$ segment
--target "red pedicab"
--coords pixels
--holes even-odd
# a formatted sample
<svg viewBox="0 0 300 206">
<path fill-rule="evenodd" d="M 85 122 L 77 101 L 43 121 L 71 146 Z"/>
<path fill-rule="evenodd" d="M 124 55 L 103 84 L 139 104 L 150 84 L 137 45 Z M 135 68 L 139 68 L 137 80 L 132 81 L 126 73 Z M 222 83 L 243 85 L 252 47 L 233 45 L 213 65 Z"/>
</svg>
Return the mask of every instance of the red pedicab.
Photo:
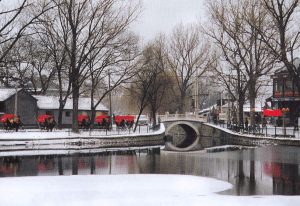
<svg viewBox="0 0 300 206">
<path fill-rule="evenodd" d="M 14 119 L 17 117 L 15 114 L 3 114 L 1 117 L 1 122 L 3 126 L 3 129 L 8 130 L 13 128 Z"/>
<path fill-rule="evenodd" d="M 39 125 L 40 129 L 44 129 L 48 131 L 52 131 L 56 124 L 54 117 L 51 115 L 49 115 L 46 114 L 38 116 L 37 121 Z"/>
<path fill-rule="evenodd" d="M 124 129 L 126 129 L 126 127 L 130 129 L 133 126 L 134 122 L 134 116 L 132 115 L 117 115 L 119 116 L 115 116 L 114 120 L 116 124 L 117 128 Z"/>
<path fill-rule="evenodd" d="M 95 121 L 98 125 L 100 129 L 109 129 L 110 125 L 110 117 L 107 115 L 100 115 L 96 117 L 95 120 Z"/>
<path fill-rule="evenodd" d="M 80 114 L 80 116 L 79 114 L 77 118 L 78 124 L 78 126 L 83 129 L 89 129 L 90 127 L 90 117 L 86 114 Z"/>
<path fill-rule="evenodd" d="M 1 116 L 1 120 L 3 127 L 5 130 L 9 130 L 14 128 L 17 132 L 20 126 L 21 127 L 23 125 L 21 121 L 19 116 L 14 114 L 5 114 Z"/>
</svg>

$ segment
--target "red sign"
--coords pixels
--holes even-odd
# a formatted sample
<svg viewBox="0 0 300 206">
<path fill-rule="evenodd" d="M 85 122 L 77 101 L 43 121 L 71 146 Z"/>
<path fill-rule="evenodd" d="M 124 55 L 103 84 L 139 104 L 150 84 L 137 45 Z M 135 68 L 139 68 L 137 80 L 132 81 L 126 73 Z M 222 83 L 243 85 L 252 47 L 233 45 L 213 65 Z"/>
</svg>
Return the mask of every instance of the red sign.
<svg viewBox="0 0 300 206">
<path fill-rule="evenodd" d="M 278 117 L 282 116 L 282 111 L 279 109 L 271 110 L 273 109 L 264 109 L 263 111 L 263 115 L 269 117 Z"/>
</svg>

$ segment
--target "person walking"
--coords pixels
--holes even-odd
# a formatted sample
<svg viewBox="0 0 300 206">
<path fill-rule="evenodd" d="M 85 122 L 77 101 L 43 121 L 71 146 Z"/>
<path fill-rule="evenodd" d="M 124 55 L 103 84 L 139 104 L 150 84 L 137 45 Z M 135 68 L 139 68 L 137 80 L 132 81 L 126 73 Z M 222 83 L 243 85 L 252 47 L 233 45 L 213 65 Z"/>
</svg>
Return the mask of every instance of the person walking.
<svg viewBox="0 0 300 206">
<path fill-rule="evenodd" d="M 249 122 L 248 123 L 248 118 L 246 116 L 245 123 L 245 129 L 248 130 L 248 126 Z"/>
</svg>

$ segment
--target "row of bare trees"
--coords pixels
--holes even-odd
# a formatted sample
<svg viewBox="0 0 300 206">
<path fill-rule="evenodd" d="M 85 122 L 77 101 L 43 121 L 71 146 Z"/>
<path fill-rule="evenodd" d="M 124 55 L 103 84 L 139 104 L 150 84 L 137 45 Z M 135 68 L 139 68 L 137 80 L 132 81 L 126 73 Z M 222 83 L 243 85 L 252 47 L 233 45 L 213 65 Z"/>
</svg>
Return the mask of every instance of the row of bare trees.
<svg viewBox="0 0 300 206">
<path fill-rule="evenodd" d="M 156 123 L 156 113 L 159 111 L 176 111 L 180 113 L 190 111 L 191 105 L 187 104 L 190 97 L 192 88 L 197 79 L 201 78 L 205 72 L 209 69 L 213 61 L 208 41 L 203 41 L 203 36 L 198 26 L 193 25 L 185 26 L 181 24 L 176 26 L 170 36 L 167 38 L 163 35 L 161 35 L 145 46 L 138 62 L 139 66 L 141 72 L 134 77 L 129 89 L 130 97 L 138 97 L 130 100 L 136 104 L 134 105 L 138 105 L 138 113 L 139 115 L 147 108 L 154 123 Z M 175 102 L 177 104 L 171 104 Z"/>
<path fill-rule="evenodd" d="M 73 131 L 78 132 L 78 124 L 76 118 L 78 114 L 78 99 L 83 90 L 83 85 L 87 83 L 90 87 L 89 92 L 92 99 L 91 104 L 93 116 L 95 116 L 95 109 L 109 92 L 133 76 L 136 71 L 134 60 L 138 54 L 137 38 L 129 30 L 129 26 L 136 18 L 140 10 L 139 3 L 132 4 L 130 1 L 110 0 L 95 1 L 91 0 L 45 0 L 41 1 L 29 0 L 23 0 L 19 7 L 3 9 L 1 13 L 0 45 L 1 49 L 0 55 L 2 84 L 8 87 L 15 86 L 22 87 L 33 90 L 37 93 L 45 94 L 51 84 L 56 86 L 59 96 L 59 108 L 58 125 L 62 124 L 62 112 L 68 97 L 73 97 L 73 122 L 72 127 Z M 107 76 L 112 77 L 109 88 L 106 82 Z M 107 86 L 100 87 L 101 83 Z M 97 96 L 97 101 L 93 100 Z"/>
<path fill-rule="evenodd" d="M 255 108 L 255 102 L 258 92 L 261 87 L 266 85 L 266 75 L 270 75 L 273 70 L 285 66 L 292 77 L 296 80 L 299 92 L 300 81 L 299 68 L 294 64 L 295 53 L 299 48 L 299 23 L 296 18 L 299 10 L 299 0 L 250 0 L 245 1 L 229 0 L 217 0 L 215 1 L 209 1 L 210 24 L 213 26 L 204 28 L 206 34 L 211 37 L 214 43 L 215 49 L 218 53 L 219 58 L 214 67 L 219 82 L 226 87 L 230 94 L 230 99 L 238 102 L 238 123 L 243 123 L 243 106 L 246 100 L 249 99 L 251 108 Z M 250 110 L 250 123 L 254 125 L 254 110 Z"/>
</svg>

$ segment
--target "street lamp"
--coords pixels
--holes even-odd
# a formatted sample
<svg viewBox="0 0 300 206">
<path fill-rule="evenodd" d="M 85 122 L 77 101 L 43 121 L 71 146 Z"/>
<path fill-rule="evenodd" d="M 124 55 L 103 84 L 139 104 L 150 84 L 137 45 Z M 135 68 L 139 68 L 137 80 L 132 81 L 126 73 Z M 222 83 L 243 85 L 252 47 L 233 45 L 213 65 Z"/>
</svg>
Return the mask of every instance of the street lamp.
<svg viewBox="0 0 300 206">
<path fill-rule="evenodd" d="M 284 136 L 286 136 L 286 132 L 285 121 L 285 115 L 288 111 L 289 113 L 289 108 L 282 108 L 281 110 L 283 114 L 283 130 Z"/>
</svg>

